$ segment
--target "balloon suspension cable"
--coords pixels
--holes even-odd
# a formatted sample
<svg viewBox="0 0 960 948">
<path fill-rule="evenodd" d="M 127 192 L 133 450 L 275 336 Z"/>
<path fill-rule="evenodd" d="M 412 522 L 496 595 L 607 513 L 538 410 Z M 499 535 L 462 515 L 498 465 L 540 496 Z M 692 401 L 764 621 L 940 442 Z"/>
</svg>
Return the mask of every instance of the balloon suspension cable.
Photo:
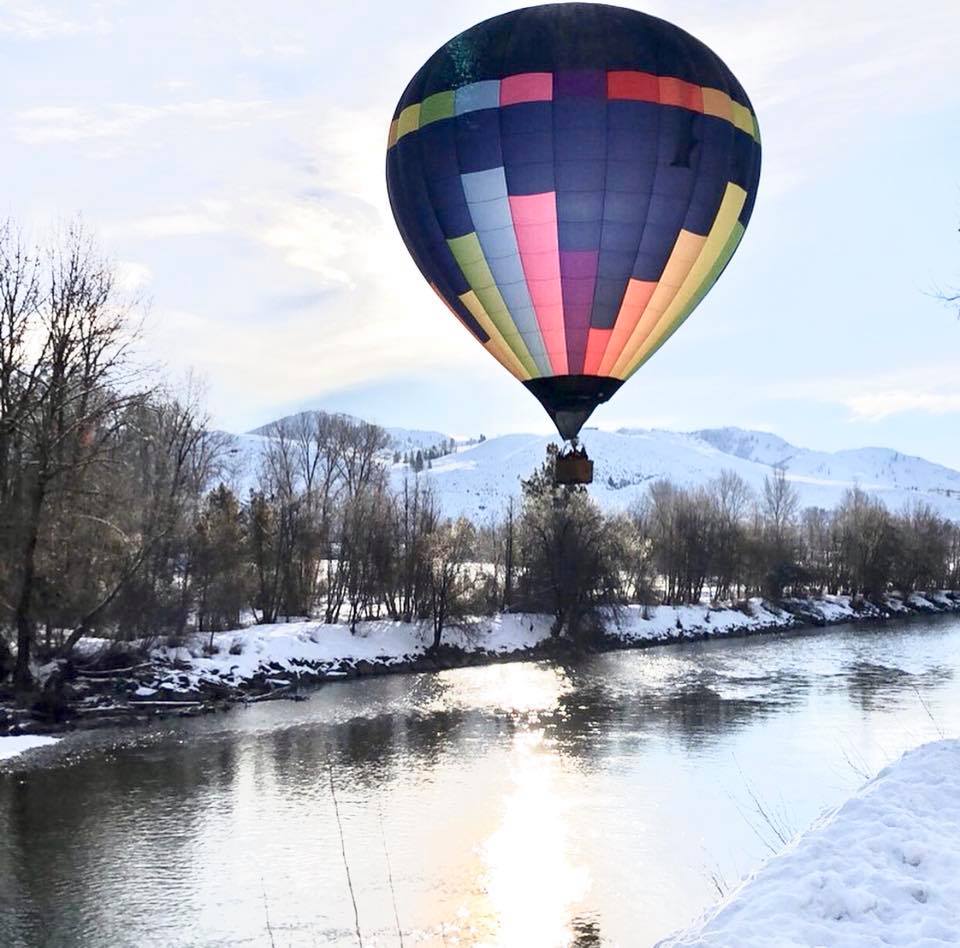
<svg viewBox="0 0 960 948">
<path fill-rule="evenodd" d="M 576 435 L 571 438 L 565 440 L 559 452 L 561 456 L 566 456 L 587 457 L 586 450 L 580 441 L 579 436 Z"/>
</svg>

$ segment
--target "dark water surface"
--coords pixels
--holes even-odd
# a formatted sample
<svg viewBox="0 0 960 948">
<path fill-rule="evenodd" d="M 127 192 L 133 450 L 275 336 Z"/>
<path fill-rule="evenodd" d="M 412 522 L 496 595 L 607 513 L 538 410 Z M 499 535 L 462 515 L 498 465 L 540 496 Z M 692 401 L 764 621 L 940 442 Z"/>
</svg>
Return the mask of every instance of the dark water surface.
<svg viewBox="0 0 960 948">
<path fill-rule="evenodd" d="M 691 920 L 715 898 L 717 889 L 755 868 L 783 834 L 799 830 L 909 746 L 960 730 L 960 619 L 940 618 L 804 634 L 788 634 L 607 654 L 567 666 L 515 664 L 330 684 L 302 704 L 279 702 L 137 732 L 78 734 L 0 774 L 0 946 L 124 946 L 313 946 L 358 944 L 330 785 L 333 776 L 364 946 L 400 945 L 397 917 L 405 945 L 644 946 Z"/>
</svg>

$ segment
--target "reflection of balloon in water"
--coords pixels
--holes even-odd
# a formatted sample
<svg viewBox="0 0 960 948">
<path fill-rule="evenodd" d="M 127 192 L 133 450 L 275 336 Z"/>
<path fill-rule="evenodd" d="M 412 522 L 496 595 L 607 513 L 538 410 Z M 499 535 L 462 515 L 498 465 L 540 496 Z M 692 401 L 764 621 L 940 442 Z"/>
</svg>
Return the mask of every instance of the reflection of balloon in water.
<svg viewBox="0 0 960 948">
<path fill-rule="evenodd" d="M 737 248 L 752 210 L 761 165 L 758 126 L 748 98 L 733 74 L 710 49 L 674 25 L 634 11 L 599 4 L 571 3 L 527 8 L 493 18 L 468 29 L 439 49 L 413 77 L 399 103 L 388 135 L 387 182 L 393 213 L 404 240 L 424 276 L 468 330 L 543 403 L 564 439 L 574 439 L 591 412 L 653 355 L 705 296 Z"/>
</svg>

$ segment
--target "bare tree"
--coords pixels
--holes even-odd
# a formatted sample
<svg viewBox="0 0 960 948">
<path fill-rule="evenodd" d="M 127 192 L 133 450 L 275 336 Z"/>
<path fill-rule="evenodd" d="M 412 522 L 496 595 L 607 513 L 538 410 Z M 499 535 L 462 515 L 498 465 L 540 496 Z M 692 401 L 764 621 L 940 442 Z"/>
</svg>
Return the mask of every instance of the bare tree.
<svg viewBox="0 0 960 948">
<path fill-rule="evenodd" d="M 501 604 L 501 609 L 505 611 L 511 606 L 514 592 L 516 561 L 516 516 L 514 499 L 512 495 L 508 500 L 507 510 L 503 526 L 503 592 Z"/>
<path fill-rule="evenodd" d="M 79 224 L 73 224 L 45 255 L 29 255 L 9 226 L 0 236 L 5 244 L 0 259 L 3 268 L 4 324 L 0 372 L 4 383 L 3 404 L 13 406 L 0 447 L 6 458 L 6 493 L 17 497 L 12 558 L 13 620 L 17 630 L 16 684 L 25 689 L 31 684 L 30 659 L 35 637 L 35 605 L 38 561 L 45 521 L 56 502 L 56 492 L 72 489 L 88 469 L 109 457 L 109 443 L 131 407 L 145 401 L 148 394 L 128 355 L 139 330 L 130 304 L 117 293 L 112 272 Z M 10 485 L 10 440 L 17 446 L 16 485 Z"/>
<path fill-rule="evenodd" d="M 796 523 L 799 507 L 799 493 L 787 478 L 784 466 L 775 466 L 773 476 L 765 477 L 761 505 L 763 528 L 762 540 L 767 567 L 764 577 L 765 592 L 773 598 L 780 598 L 787 587 L 796 589 L 804 578 L 798 560 L 798 542 Z"/>
<path fill-rule="evenodd" d="M 853 595 L 877 595 L 884 591 L 890 578 L 895 554 L 895 530 L 889 512 L 879 500 L 872 498 L 858 486 L 847 491 L 834 517 L 844 588 Z"/>
<path fill-rule="evenodd" d="M 397 561 L 392 593 L 389 597 L 388 610 L 394 617 L 409 622 L 426 614 L 429 594 L 430 570 L 428 551 L 428 540 L 439 524 L 439 513 L 433 493 L 418 480 L 405 479 L 394 500 L 394 531 Z"/>
<path fill-rule="evenodd" d="M 190 580 L 179 572 L 187 534 L 197 512 L 196 503 L 207 485 L 208 475 L 216 468 L 215 447 L 206 434 L 206 419 L 193 391 L 182 398 L 156 396 L 128 401 L 113 439 L 105 443 L 97 465 L 87 469 L 92 475 L 85 495 L 101 513 L 84 514 L 85 506 L 74 497 L 70 506 L 74 517 L 91 520 L 100 532 L 89 539 L 110 554 L 98 558 L 99 580 L 92 597 L 58 652 L 67 656 L 78 641 L 113 610 L 113 618 L 122 625 L 124 638 L 154 633 L 163 628 L 184 628 L 188 606 L 177 587 Z"/>
<path fill-rule="evenodd" d="M 744 520 L 753 497 L 751 490 L 741 476 L 729 470 L 723 470 L 718 478 L 708 485 L 708 492 L 713 505 L 713 511 L 716 521 L 713 569 L 715 583 L 714 598 L 720 600 L 730 599 L 741 578 L 745 544 Z"/>
<path fill-rule="evenodd" d="M 358 575 L 369 567 L 365 557 L 372 555 L 374 538 L 369 534 L 363 518 L 368 514 L 379 514 L 383 511 L 382 496 L 386 483 L 386 470 L 378 459 L 390 441 L 383 429 L 365 422 L 356 422 L 341 416 L 337 420 L 335 429 L 337 468 L 342 488 L 338 514 L 332 530 L 332 553 L 327 562 L 325 619 L 330 623 L 338 621 L 340 612 L 352 589 L 358 589 Z M 355 613 L 350 623 L 355 625 Z"/>
<path fill-rule="evenodd" d="M 0 530 L 11 523 L 9 507 L 21 485 L 19 461 L 23 446 L 25 420 L 33 404 L 34 394 L 40 384 L 43 361 L 39 355 L 31 355 L 29 348 L 31 332 L 41 320 L 41 271 L 39 254 L 25 247 L 22 237 L 10 220 L 0 224 L 0 350 Z"/>
<path fill-rule="evenodd" d="M 445 625 L 461 604 L 471 582 L 468 563 L 475 540 L 475 530 L 471 523 L 464 518 L 460 518 L 455 521 L 444 524 L 430 536 L 429 549 L 431 608 L 433 623 L 433 651 L 439 648 Z"/>
</svg>

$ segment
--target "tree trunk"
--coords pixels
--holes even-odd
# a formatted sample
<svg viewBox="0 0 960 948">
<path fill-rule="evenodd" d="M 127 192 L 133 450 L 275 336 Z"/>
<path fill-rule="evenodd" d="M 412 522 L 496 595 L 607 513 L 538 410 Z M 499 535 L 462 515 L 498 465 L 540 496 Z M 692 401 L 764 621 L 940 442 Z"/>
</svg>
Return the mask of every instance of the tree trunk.
<svg viewBox="0 0 960 948">
<path fill-rule="evenodd" d="M 20 591 L 15 608 L 15 617 L 18 651 L 14 675 L 15 686 L 22 689 L 29 689 L 33 684 L 30 669 L 31 652 L 34 636 L 34 625 L 31 613 L 33 592 L 36 569 L 36 552 L 39 535 L 39 524 L 45 492 L 44 482 L 38 477 L 31 492 L 30 516 L 27 528 L 27 536 L 22 555 L 22 574 Z"/>
<path fill-rule="evenodd" d="M 71 632 L 62 646 L 58 651 L 57 656 L 63 658 L 69 657 L 72 650 L 79 640 L 90 632 L 93 623 L 104 609 L 110 605 L 126 584 L 139 570 L 153 546 L 153 540 L 143 547 L 117 582 L 92 610 L 85 615 Z"/>
<path fill-rule="evenodd" d="M 0 634 L 0 683 L 4 682 L 12 664 L 12 655 L 5 639 Z"/>
<path fill-rule="evenodd" d="M 446 613 L 448 589 L 446 581 L 444 581 L 434 596 L 433 611 L 433 642 L 431 647 L 431 651 L 436 652 L 440 647 L 445 620 Z"/>
<path fill-rule="evenodd" d="M 512 499 L 508 513 L 507 534 L 505 539 L 504 562 L 504 583 L 502 605 L 502 611 L 506 611 L 512 604 L 513 594 L 514 552 L 514 529 L 513 508 Z"/>
</svg>

